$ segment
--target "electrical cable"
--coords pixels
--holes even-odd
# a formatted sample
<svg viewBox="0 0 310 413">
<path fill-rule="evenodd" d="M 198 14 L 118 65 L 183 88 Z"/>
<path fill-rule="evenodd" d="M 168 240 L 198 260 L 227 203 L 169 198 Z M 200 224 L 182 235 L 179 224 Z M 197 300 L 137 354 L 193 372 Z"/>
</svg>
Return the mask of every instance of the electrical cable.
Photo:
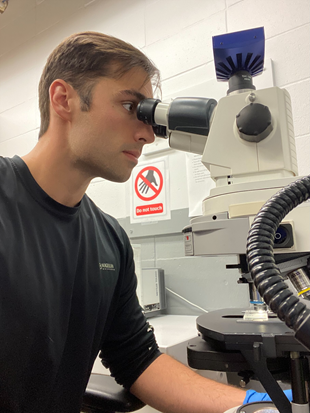
<svg viewBox="0 0 310 413">
<path fill-rule="evenodd" d="M 281 190 L 266 202 L 259 212 L 254 220 L 248 235 L 247 244 L 247 258 L 252 277 L 257 288 L 260 294 L 271 309 L 287 326 L 295 331 L 295 338 L 310 350 L 310 311 L 303 302 L 289 290 L 281 275 L 279 268 L 276 266 L 273 251 L 274 240 L 277 229 L 280 223 L 289 212 L 310 197 L 310 175 L 296 181 Z"/>
<path fill-rule="evenodd" d="M 166 288 L 167 291 L 181 299 L 192 306 L 197 308 L 197 309 L 201 310 L 206 313 L 208 313 L 208 311 L 201 307 L 191 302 L 182 296 L 178 294 L 172 290 L 167 287 Z"/>
</svg>

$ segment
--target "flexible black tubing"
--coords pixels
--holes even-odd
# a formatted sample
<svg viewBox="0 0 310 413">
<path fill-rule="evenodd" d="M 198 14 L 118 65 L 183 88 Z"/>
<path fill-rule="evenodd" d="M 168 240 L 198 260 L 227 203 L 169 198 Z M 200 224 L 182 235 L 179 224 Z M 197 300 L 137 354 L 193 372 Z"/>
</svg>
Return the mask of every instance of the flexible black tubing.
<svg viewBox="0 0 310 413">
<path fill-rule="evenodd" d="M 255 218 L 249 232 L 247 240 L 247 258 L 250 271 L 255 284 L 260 294 L 273 312 L 289 327 L 295 331 L 295 337 L 306 347 L 310 350 L 310 311 L 306 306 L 298 297 L 294 296 L 283 279 L 274 259 L 273 248 L 276 231 L 284 217 L 293 209 L 303 202 L 310 198 L 310 175 L 299 179 L 291 184 L 283 188 L 265 203 Z M 309 227 L 305 230 L 309 231 Z"/>
</svg>

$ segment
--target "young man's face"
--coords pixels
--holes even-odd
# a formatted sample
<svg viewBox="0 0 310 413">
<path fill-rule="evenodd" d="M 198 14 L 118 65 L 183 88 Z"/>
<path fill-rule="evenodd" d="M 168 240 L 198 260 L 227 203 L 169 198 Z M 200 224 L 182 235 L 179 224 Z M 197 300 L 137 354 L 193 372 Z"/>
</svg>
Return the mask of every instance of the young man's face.
<svg viewBox="0 0 310 413">
<path fill-rule="evenodd" d="M 98 176 L 112 181 L 123 182 L 129 178 L 133 168 L 137 163 L 144 144 L 154 142 L 154 134 L 151 126 L 146 125 L 137 119 L 136 110 L 138 103 L 144 98 L 152 97 L 152 89 L 151 82 L 147 78 L 146 73 L 140 68 L 134 68 L 119 79 L 103 78 L 99 80 L 93 90 L 91 107 L 88 112 L 76 111 L 72 124 L 69 143 L 73 162 L 75 166 L 81 169 L 92 178 Z"/>
</svg>

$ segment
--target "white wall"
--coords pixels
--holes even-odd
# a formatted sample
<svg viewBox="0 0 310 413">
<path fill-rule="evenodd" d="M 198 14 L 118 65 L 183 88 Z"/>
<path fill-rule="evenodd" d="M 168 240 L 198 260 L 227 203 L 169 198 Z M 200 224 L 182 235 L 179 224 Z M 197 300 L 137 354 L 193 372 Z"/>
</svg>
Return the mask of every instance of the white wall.
<svg viewBox="0 0 310 413">
<path fill-rule="evenodd" d="M 41 72 L 48 54 L 63 38 L 74 32 L 85 30 L 101 31 L 121 38 L 142 49 L 161 70 L 163 81 L 163 97 L 214 77 L 212 45 L 212 36 L 229 32 L 264 26 L 266 39 L 266 57 L 273 59 L 275 85 L 286 88 L 291 94 L 295 127 L 297 152 L 300 175 L 310 174 L 310 86 L 310 57 L 309 53 L 310 35 L 310 4 L 309 0 L 193 0 L 10 0 L 8 8 L 0 18 L 0 154 L 4 156 L 23 155 L 35 145 L 38 133 L 39 121 L 37 86 Z M 89 192 L 101 207 L 119 218 L 129 215 L 127 203 L 115 201 L 128 199 L 128 184 L 114 184 L 98 180 L 90 186 Z M 185 208 L 188 203 L 186 190 L 185 154 L 173 152 L 170 156 L 171 202 L 172 209 Z"/>
<path fill-rule="evenodd" d="M 8 8 L 0 18 L 0 156 L 24 155 L 36 144 L 39 126 L 37 83 L 47 57 L 53 48 L 65 37 L 75 32 L 87 30 L 101 31 L 121 38 L 142 49 L 161 70 L 163 81 L 163 97 L 214 78 L 212 36 L 229 32 L 264 26 L 266 39 L 266 57 L 272 59 L 275 85 L 286 88 L 291 95 L 296 137 L 296 143 L 300 176 L 310 174 L 310 57 L 309 53 L 310 39 L 310 0 L 82 0 L 10 0 Z M 225 261 L 208 259 L 208 269 L 211 276 L 206 281 L 206 265 L 197 257 L 182 260 L 183 250 L 181 237 L 162 238 L 158 242 L 153 240 L 145 242 L 144 249 L 151 265 L 157 264 L 165 268 L 169 287 L 178 286 L 184 294 L 188 294 L 187 298 L 206 308 L 212 308 L 219 304 L 216 287 L 220 285 L 222 302 L 227 304 L 233 294 L 238 297 L 237 291 L 232 294 L 232 284 L 236 286 L 236 280 L 229 275 L 218 278 L 216 272 L 224 272 Z M 116 184 L 96 179 L 91 185 L 88 192 L 103 209 L 120 219 L 129 215 L 128 202 L 129 184 Z M 170 204 L 173 209 L 187 208 L 188 203 L 186 187 L 185 154 L 172 152 L 169 154 L 171 199 Z M 207 298 L 205 290 L 210 291 Z"/>
</svg>

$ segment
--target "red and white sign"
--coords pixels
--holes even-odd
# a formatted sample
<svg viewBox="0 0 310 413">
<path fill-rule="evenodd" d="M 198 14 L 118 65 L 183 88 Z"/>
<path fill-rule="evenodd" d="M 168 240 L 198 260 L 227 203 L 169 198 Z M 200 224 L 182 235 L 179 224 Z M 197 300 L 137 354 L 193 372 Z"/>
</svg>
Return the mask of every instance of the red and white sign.
<svg viewBox="0 0 310 413">
<path fill-rule="evenodd" d="M 161 219 L 170 219 L 170 210 L 167 203 L 167 192 L 169 180 L 167 178 L 166 164 L 165 160 L 158 160 L 151 163 L 145 163 L 136 167 L 133 172 L 132 179 L 133 184 L 132 199 L 132 208 L 131 219 L 133 222 L 150 221 Z"/>
<path fill-rule="evenodd" d="M 152 205 L 136 207 L 136 215 L 139 216 L 144 216 L 152 214 L 156 214 L 163 213 L 163 204 L 161 203 L 157 204 L 152 204 Z"/>
</svg>

